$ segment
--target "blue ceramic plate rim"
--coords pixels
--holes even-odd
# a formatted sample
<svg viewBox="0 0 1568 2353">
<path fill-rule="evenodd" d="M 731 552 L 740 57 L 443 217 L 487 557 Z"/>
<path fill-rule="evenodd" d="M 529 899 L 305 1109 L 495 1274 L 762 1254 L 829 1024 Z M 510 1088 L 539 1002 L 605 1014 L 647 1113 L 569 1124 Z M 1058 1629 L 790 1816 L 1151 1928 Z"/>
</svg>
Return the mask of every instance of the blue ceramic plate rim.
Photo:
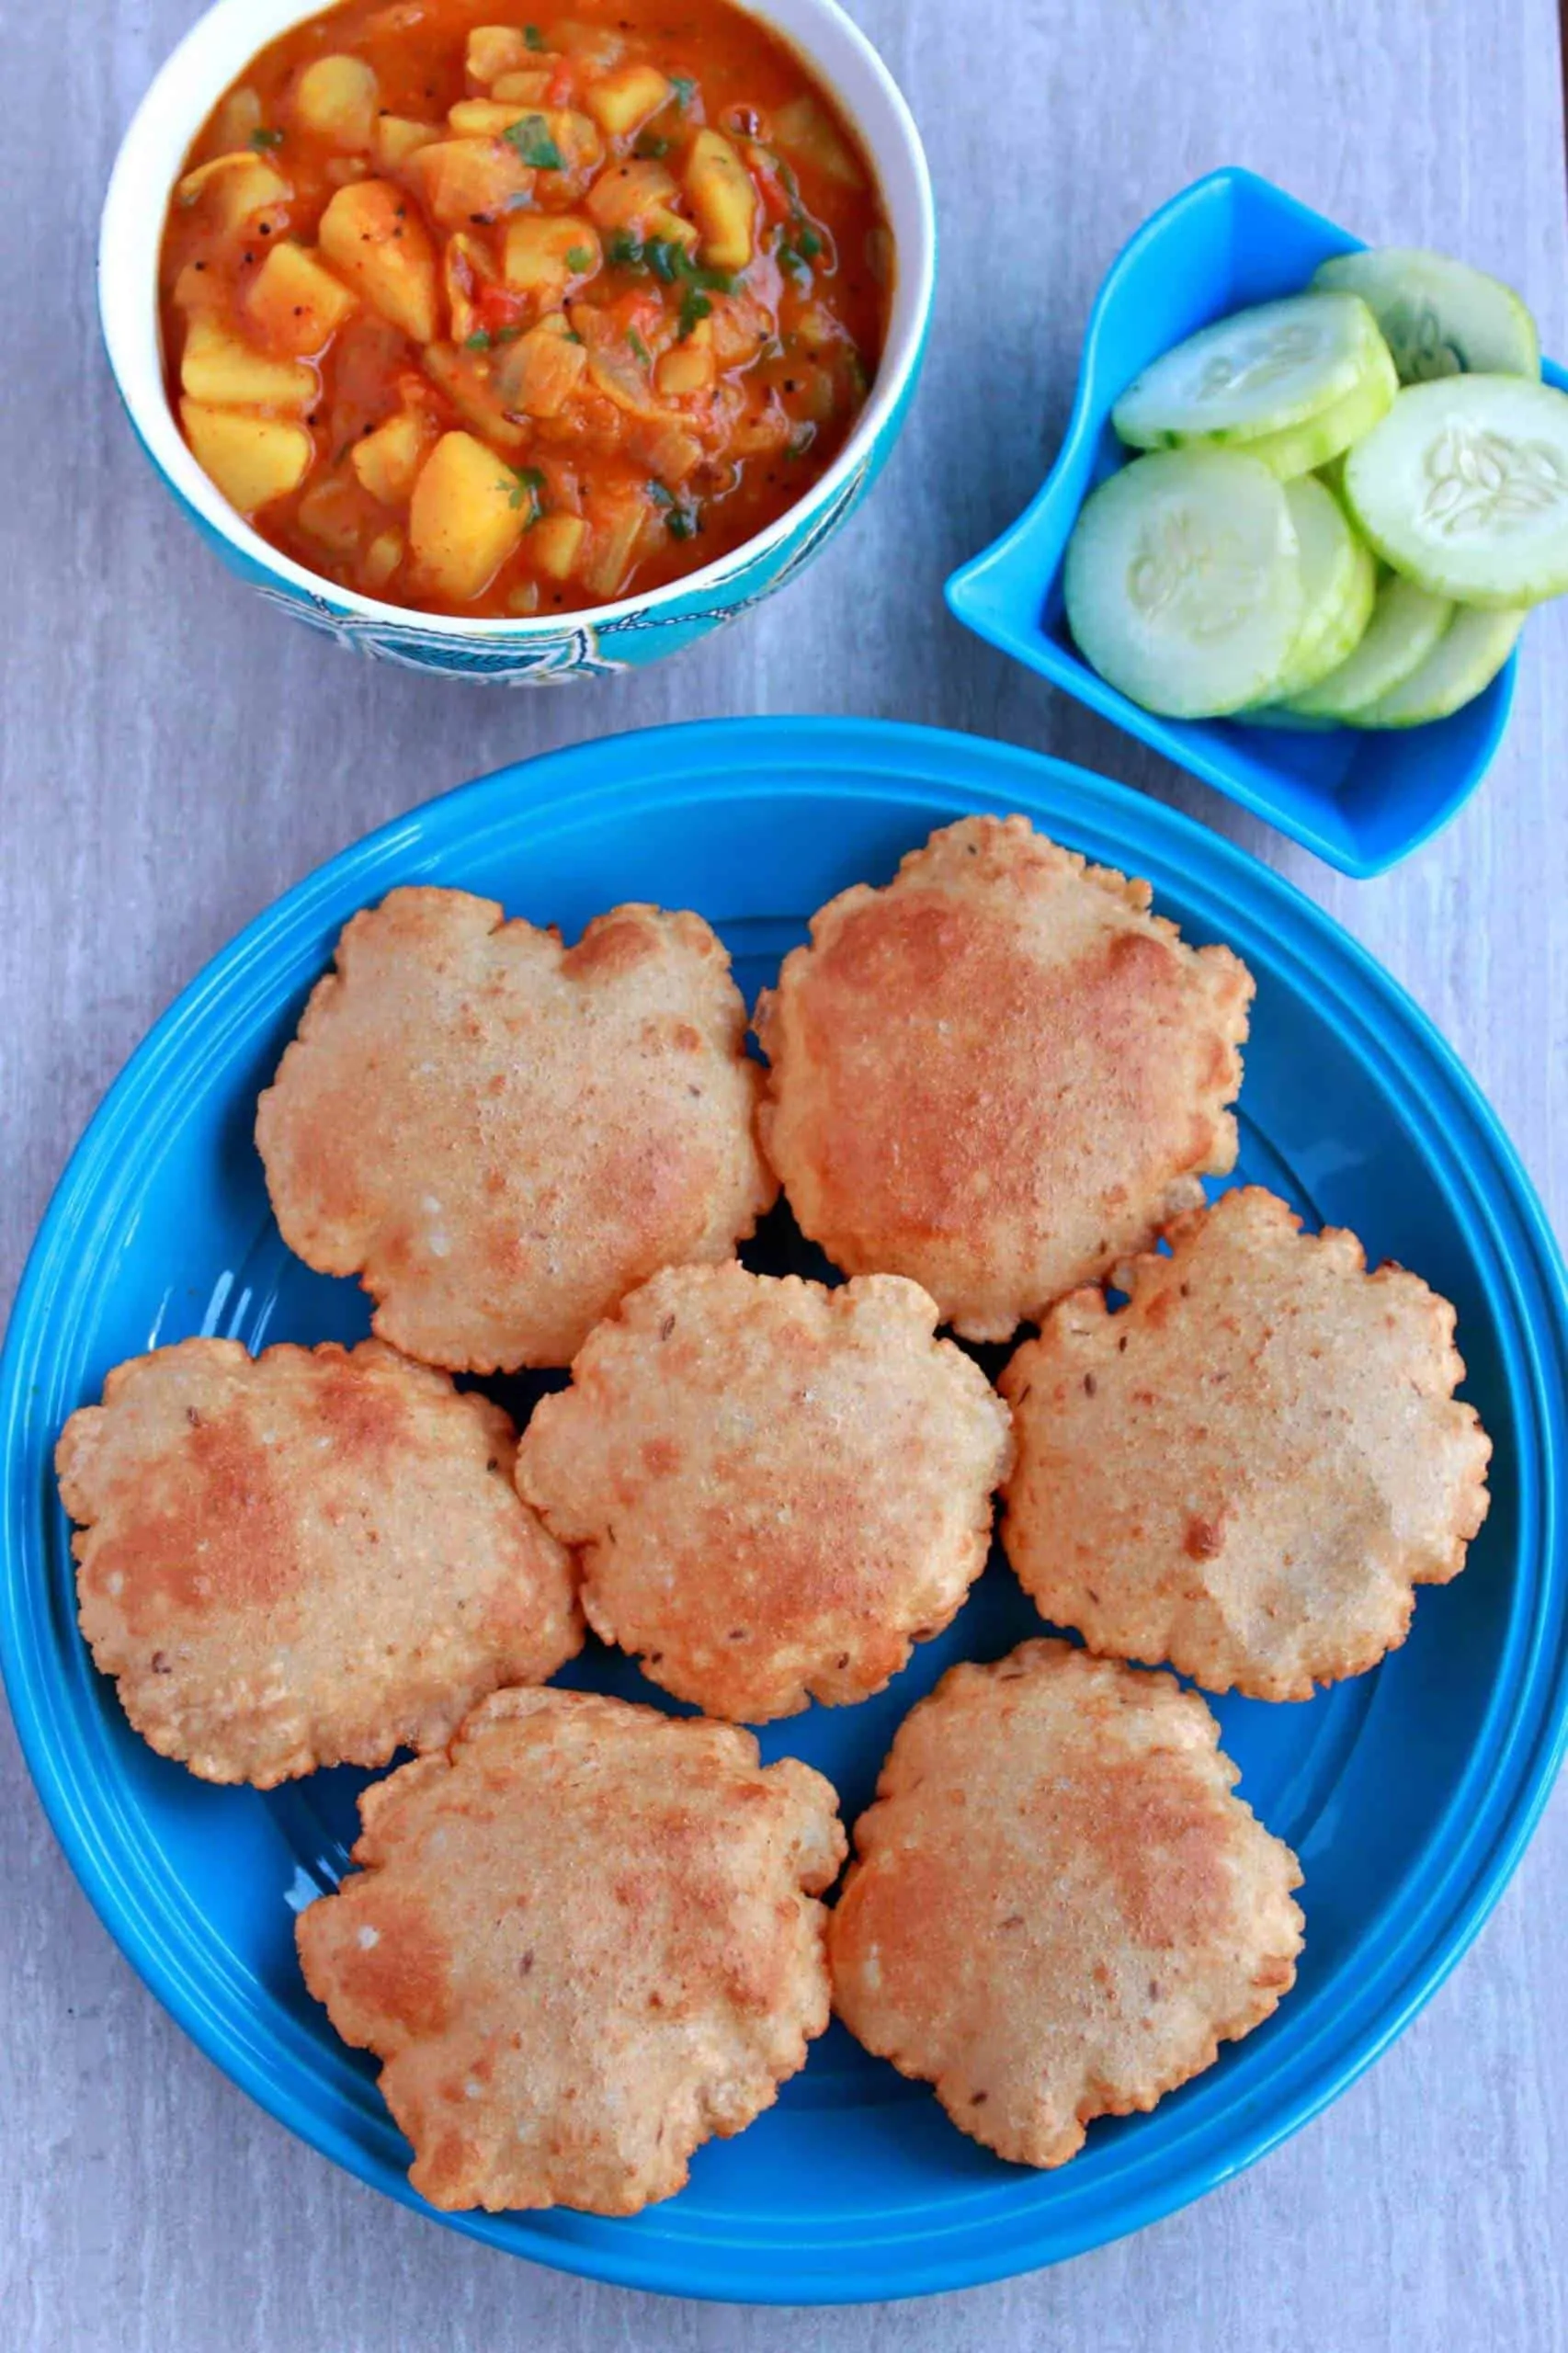
<svg viewBox="0 0 1568 2353">
<path fill-rule="evenodd" d="M 1252 188 L 1275 206 L 1337 236 L 1346 250 L 1364 250 L 1366 244 L 1263 176 L 1238 165 L 1221 165 L 1175 193 L 1140 225 L 1117 254 L 1101 282 L 1085 328 L 1072 413 L 1060 447 L 1041 485 L 1019 515 L 994 540 L 950 573 L 944 585 L 944 597 L 954 617 L 977 635 L 1074 696 L 1353 879 L 1369 880 L 1401 861 L 1449 823 L 1481 785 L 1498 747 L 1510 714 L 1520 657 L 1517 648 L 1493 683 L 1490 723 L 1468 775 L 1393 847 L 1380 855 L 1363 856 L 1281 808 L 1278 801 L 1171 731 L 1158 714 L 1139 711 L 1135 722 L 1128 715 L 1136 707 L 1075 655 L 1066 655 L 1040 626 L 1038 610 L 1016 624 L 1001 625 L 971 592 L 987 572 L 1033 532 L 1040 515 L 1058 504 L 1060 480 L 1078 463 L 1083 446 L 1100 430 L 1091 410 L 1107 315 L 1122 299 L 1123 281 L 1148 245 L 1157 243 L 1174 222 L 1217 186 Z M 1568 392 L 1568 371 L 1542 357 L 1542 381 Z M 1054 580 L 1065 552 L 1065 534 L 1049 575 Z"/>
<path fill-rule="evenodd" d="M 1176 2131 L 1142 2162 L 1131 2137 L 1125 2185 L 1026 2176 L 983 2230 L 935 2202 L 899 2211 L 897 2231 L 850 2248 L 815 2226 L 744 2222 L 682 2233 L 679 2200 L 628 2225 L 573 2215 L 437 2218 L 468 2234 L 589 2277 L 687 2296 L 784 2303 L 852 2302 L 960 2288 L 1056 2261 L 1155 2221 L 1243 2168 L 1322 2109 L 1371 2062 L 1445 1979 L 1495 1904 L 1540 1814 L 1568 1740 L 1568 1562 L 1558 1544 L 1560 1472 L 1568 1433 L 1568 1280 L 1542 1211 L 1494 1113 L 1425 1014 L 1331 918 L 1270 870 L 1174 810 L 1070 765 L 983 739 L 874 721 L 783 719 L 702 722 L 613 737 L 503 768 L 378 830 L 304 879 L 221 950 L 156 1024 L 106 1097 L 59 1184 L 23 1276 L 0 1369 L 0 1448 L 6 1469 L 0 1662 L 23 1750 L 52 1825 L 99 1916 L 143 1979 L 207 2054 L 272 2115 L 348 2170 L 417 2211 L 390 2127 L 369 2145 L 311 2103 L 310 2044 L 288 2021 L 257 2018 L 222 1980 L 222 1949 L 187 1900 L 148 1874 L 123 1792 L 95 1779 L 50 1649 L 47 1582 L 36 1574 L 49 1505 L 46 1461 L 54 1426 L 47 1368 L 70 1337 L 55 1315 L 85 1236 L 123 1212 L 159 1118 L 180 1117 L 192 1043 L 272 1012 L 316 967 L 324 922 L 525 822 L 540 835 L 600 809 L 693 807 L 734 795 L 819 794 L 831 777 L 853 798 L 930 809 L 934 822 L 966 807 L 1019 808 L 1091 850 L 1179 874 L 1190 907 L 1235 934 L 1266 921 L 1278 951 L 1300 960 L 1298 983 L 1368 1063 L 1391 1064 L 1415 1092 L 1403 1107 L 1467 1244 L 1508 1307 L 1499 1330 L 1519 1433 L 1520 1571 L 1498 1678 L 1468 1764 L 1415 1863 L 1401 1927 L 1365 1963 L 1318 1988 L 1276 2081 Z M 41 1427 L 45 1453 L 30 1483 L 21 1473 Z"/>
</svg>

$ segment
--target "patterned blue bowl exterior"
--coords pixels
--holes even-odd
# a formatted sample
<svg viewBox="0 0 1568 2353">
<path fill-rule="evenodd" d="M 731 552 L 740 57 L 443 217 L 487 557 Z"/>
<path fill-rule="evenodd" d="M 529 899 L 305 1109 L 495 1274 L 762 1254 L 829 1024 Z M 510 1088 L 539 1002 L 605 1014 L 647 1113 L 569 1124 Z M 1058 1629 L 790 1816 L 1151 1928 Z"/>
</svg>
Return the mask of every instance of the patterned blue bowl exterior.
<svg viewBox="0 0 1568 2353">
<path fill-rule="evenodd" d="M 546 685 L 638 669 L 687 647 L 758 604 L 801 571 L 854 511 L 876 480 L 900 432 L 918 381 L 929 331 L 929 304 L 902 391 L 846 479 L 824 482 L 787 519 L 788 528 L 778 539 L 742 545 L 714 575 L 686 588 L 677 584 L 646 606 L 599 620 L 591 612 L 563 616 L 559 627 L 498 622 L 492 632 L 455 635 L 410 618 L 367 617 L 336 599 L 329 583 L 305 589 L 234 543 L 198 511 L 151 449 L 128 403 L 121 402 L 144 454 L 183 512 L 230 569 L 279 609 L 372 658 L 420 671 L 507 686 Z"/>
</svg>

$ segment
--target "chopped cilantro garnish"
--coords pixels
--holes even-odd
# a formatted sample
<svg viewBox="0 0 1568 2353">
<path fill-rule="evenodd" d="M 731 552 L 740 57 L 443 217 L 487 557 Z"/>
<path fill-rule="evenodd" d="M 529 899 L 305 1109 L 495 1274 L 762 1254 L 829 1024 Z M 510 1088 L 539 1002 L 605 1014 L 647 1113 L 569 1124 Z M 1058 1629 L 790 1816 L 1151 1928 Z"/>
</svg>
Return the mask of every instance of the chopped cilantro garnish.
<svg viewBox="0 0 1568 2353">
<path fill-rule="evenodd" d="M 589 248 L 578 245 L 568 249 L 565 258 L 568 268 L 574 273 L 585 272 L 593 267 L 593 255 Z"/>
<path fill-rule="evenodd" d="M 492 347 L 493 338 L 487 331 L 477 330 L 464 339 L 464 348 L 472 351 L 488 351 Z"/>
<path fill-rule="evenodd" d="M 622 232 L 611 237 L 605 247 L 606 257 L 612 265 L 634 268 L 647 268 L 665 285 L 679 284 L 688 291 L 695 289 L 723 292 L 733 291 L 733 280 L 731 275 L 698 265 L 683 244 L 674 239 L 651 239 L 640 241 Z M 708 305 L 693 313 L 692 324 L 712 306 Z M 689 333 L 689 326 L 682 325 L 682 334 Z"/>
<path fill-rule="evenodd" d="M 664 511 L 666 529 L 672 537 L 679 540 L 686 540 L 694 536 L 699 527 L 698 517 L 694 509 L 678 502 L 674 493 L 661 481 L 650 477 L 646 486 L 648 495 L 652 503 Z"/>
<path fill-rule="evenodd" d="M 635 329 L 628 328 L 626 340 L 636 357 L 646 364 L 650 361 L 651 356 L 648 347 Z"/>
<path fill-rule="evenodd" d="M 810 261 L 820 256 L 824 249 L 824 242 L 821 236 L 810 226 L 803 223 L 798 228 L 794 242 L 796 249 L 805 260 Z"/>
<path fill-rule="evenodd" d="M 679 313 L 678 335 L 681 341 L 689 337 L 697 324 L 711 314 L 712 305 L 708 295 L 688 285 L 683 291 Z"/>
<path fill-rule="evenodd" d="M 268 128 L 258 128 L 251 133 L 249 143 L 254 150 L 260 153 L 281 146 L 284 134 L 280 130 Z"/>
<path fill-rule="evenodd" d="M 504 141 L 510 145 L 525 164 L 541 170 L 560 170 L 564 168 L 564 159 L 542 114 L 529 113 L 510 125 L 502 134 Z"/>
<path fill-rule="evenodd" d="M 634 143 L 633 153 L 637 158 L 644 160 L 655 160 L 661 158 L 668 153 L 672 142 L 668 138 L 651 132 L 642 132 Z"/>
<path fill-rule="evenodd" d="M 525 46 L 531 51 L 540 52 L 545 51 L 546 43 L 541 28 L 531 22 L 524 27 Z"/>
<path fill-rule="evenodd" d="M 530 509 L 525 528 L 528 529 L 540 518 L 542 508 L 540 494 L 545 485 L 545 476 L 538 467 L 525 466 L 512 470 L 513 478 L 508 490 L 508 503 L 514 508 L 519 508 L 527 502 Z"/>
<path fill-rule="evenodd" d="M 776 257 L 780 267 L 792 274 L 803 278 L 810 276 L 810 261 L 800 242 L 780 237 L 776 246 Z M 815 243 L 820 251 L 820 240 Z"/>
<path fill-rule="evenodd" d="M 642 266 L 643 259 L 643 245 L 627 232 L 619 232 L 610 237 L 605 248 L 606 257 L 614 266 L 632 267 Z"/>
<path fill-rule="evenodd" d="M 697 93 L 697 83 L 693 77 L 681 74 L 673 74 L 668 78 L 676 103 L 684 110 L 688 108 Z"/>
</svg>

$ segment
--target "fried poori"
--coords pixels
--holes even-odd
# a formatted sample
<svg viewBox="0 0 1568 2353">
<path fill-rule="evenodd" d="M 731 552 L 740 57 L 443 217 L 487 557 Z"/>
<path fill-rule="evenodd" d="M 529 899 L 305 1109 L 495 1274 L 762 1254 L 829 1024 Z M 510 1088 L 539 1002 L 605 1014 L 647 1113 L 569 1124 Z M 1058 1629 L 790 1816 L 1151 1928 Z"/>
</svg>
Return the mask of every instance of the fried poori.
<svg viewBox="0 0 1568 2353">
<path fill-rule="evenodd" d="M 268 1786 L 328 1764 L 381 1765 L 400 1746 L 440 1746 L 477 1699 L 504 1684 L 542 1680 L 579 1649 L 583 1636 L 569 1556 L 517 1495 L 512 1482 L 515 1429 L 503 1409 L 372 1340 L 355 1347 L 276 1346 L 254 1359 L 237 1341 L 200 1337 L 132 1359 L 109 1372 L 101 1404 L 73 1414 L 56 1448 L 64 1508 L 83 1526 L 74 1539 L 81 1625 L 99 1670 L 114 1677 L 128 1718 L 149 1745 L 208 1779 Z"/>
<path fill-rule="evenodd" d="M 812 1699 L 846 1705 L 880 1689 L 907 1661 L 913 1644 L 947 1626 L 986 1563 L 994 1492 L 1011 1461 L 1007 1413 L 980 1370 L 951 1343 L 936 1341 L 937 1304 L 916 1285 L 899 1277 L 862 1277 L 835 1290 L 791 1277 L 771 1279 L 733 1266 L 665 1270 L 590 1335 L 574 1363 L 571 1389 L 540 1402 L 518 1449 L 518 1487 L 558 1537 L 579 1550 L 585 1614 L 602 1638 L 639 1654 L 650 1678 L 710 1714 L 755 1722 L 800 1711 Z"/>
<path fill-rule="evenodd" d="M 1406 1637 L 1417 1586 L 1455 1577 L 1486 1512 L 1489 1441 L 1472 1407 L 1452 1396 L 1465 1369 L 1453 1345 L 1455 1310 L 1412 1273 L 1390 1265 L 1369 1276 L 1359 1242 L 1343 1229 L 1308 1235 L 1286 1204 L 1262 1188 L 1242 1188 L 1172 1225 L 1169 1254 L 1139 1256 L 1121 1277 L 1130 1303 L 1113 1314 L 1098 1290 L 1064 1299 L 1010 1361 L 1001 1385 L 1015 1412 L 1019 1454 L 1006 1491 L 1004 1544 L 1023 1585 L 1052 1622 L 1078 1629 L 1094 1651 L 1175 1666 L 1207 1688 L 1274 1699 L 1308 1699 L 1316 1685 L 1364 1671 Z"/>
<path fill-rule="evenodd" d="M 1218 1725 L 1203 1702 L 1165 1675 L 1145 1673 L 1040 1639 L 992 1665 L 959 1665 L 903 1722 L 882 1770 L 876 1802 L 855 1826 L 856 1854 L 829 1930 L 835 2006 L 852 2033 L 907 2075 L 928 2081 L 958 2127 L 1013 2162 L 1055 2167 L 1076 2154 L 1093 2118 L 1149 2109 L 1268 2016 L 1293 1983 L 1303 1921 L 1290 1893 L 1301 1880 L 1296 1859 L 1233 1793 L 1237 1769 L 1218 1751 Z"/>
<path fill-rule="evenodd" d="M 296 1934 L 307 1984 L 346 2040 L 380 2056 L 381 2091 L 415 2151 L 412 2185 L 438 2207 L 539 2208 L 558 2204 L 623 2216 L 680 2189 L 699 2143 L 738 2132 L 769 2104 L 829 2020 L 824 1906 L 813 1898 L 835 1878 L 846 1847 L 831 1785 L 794 1758 L 759 1768 L 756 1741 L 744 1731 L 581 1692 L 508 1690 L 487 1699 L 460 1729 L 449 1754 L 411 1763 L 364 1792 L 357 1874 L 300 1915 Z"/>
</svg>

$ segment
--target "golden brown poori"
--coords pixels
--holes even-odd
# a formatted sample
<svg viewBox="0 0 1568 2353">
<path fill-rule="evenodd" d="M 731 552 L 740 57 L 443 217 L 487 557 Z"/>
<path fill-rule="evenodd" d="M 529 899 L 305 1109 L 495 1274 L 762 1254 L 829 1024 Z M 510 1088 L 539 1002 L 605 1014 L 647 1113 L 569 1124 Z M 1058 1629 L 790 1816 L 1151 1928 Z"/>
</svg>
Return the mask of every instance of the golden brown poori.
<svg viewBox="0 0 1568 2353">
<path fill-rule="evenodd" d="M 1150 887 L 1057 847 L 1019 817 L 974 816 L 935 832 L 884 890 L 856 884 L 825 905 L 759 1006 L 756 1026 L 772 1068 L 758 1131 L 801 1228 L 846 1272 L 897 1271 L 922 1283 L 962 1337 L 1003 1341 L 1058 1297 L 1151 1243 L 1165 1219 L 1201 1199 L 1200 1176 L 1232 1167 L 1237 1142 L 1230 1106 L 1239 1087 L 1252 977 L 1226 947 L 1186 945 L 1173 924 L 1152 914 Z"/>
<path fill-rule="evenodd" d="M 254 1359 L 236 1341 L 199 1337 L 126 1362 L 108 1374 L 101 1402 L 71 1416 L 55 1454 L 62 1501 L 81 1528 L 74 1540 L 81 1625 L 100 1670 L 114 1677 L 129 1720 L 150 1745 L 206 1779 L 270 1785 L 324 1765 L 385 1763 L 399 1746 L 441 1746 L 473 1703 L 501 1685 L 542 1680 L 577 1652 L 583 1638 L 570 1558 L 514 1492 L 515 1430 L 503 1408 L 372 1340 L 355 1347 L 276 1346 Z"/>
<path fill-rule="evenodd" d="M 381 2090 L 415 2151 L 411 2183 L 437 2207 L 538 2208 L 558 2204 L 626 2216 L 683 2187 L 691 2153 L 712 2135 L 734 2135 L 772 2102 L 829 2020 L 824 1906 L 814 1899 L 836 1876 L 846 1847 L 832 1786 L 794 1758 L 761 1769 L 755 1740 L 742 1730 L 578 1692 L 510 1690 L 488 1699 L 461 1727 L 448 1755 L 418 1759 L 364 1792 L 356 1874 L 299 1917 L 296 1934 L 307 1984 L 347 2040 L 379 2055 Z"/>
<path fill-rule="evenodd" d="M 725 1260 L 774 1197 L 752 1132 L 760 1074 L 744 1053 L 745 1012 L 721 941 L 699 915 L 627 904 L 593 919 L 574 946 L 463 891 L 403 887 L 349 921 L 257 1113 L 256 1134 L 277 1220 L 289 1247 L 321 1272 L 358 1277 L 376 1302 L 374 1330 L 408 1354 L 449 1369 L 484 1371 L 567 1363 L 589 1330 L 631 1288 L 665 1264 Z"/>
<path fill-rule="evenodd" d="M 829 1930 L 835 2006 L 852 2033 L 907 2075 L 931 2082 L 953 2122 L 1005 2158 L 1053 2167 L 1075 2155 L 1094 2118 L 1148 2109 L 1267 2018 L 1293 1984 L 1303 1924 L 1291 1893 L 1301 1878 L 1295 1858 L 1233 1793 L 1237 1770 L 1218 1749 L 1218 1726 L 1203 1701 L 1173 1680 L 1040 1639 L 991 1665 L 957 1665 L 903 1722 L 882 1770 L 876 1802 L 855 1825 L 856 1854 Z"/>
<path fill-rule="evenodd" d="M 917 1285 L 897 1277 L 862 1277 L 835 1290 L 791 1277 L 772 1279 L 734 1266 L 667 1269 L 638 1290 L 591 1334 L 574 1360 L 571 1388 L 539 1404 L 518 1449 L 518 1487 L 558 1537 L 578 1550 L 588 1621 L 603 1638 L 640 1655 L 650 1678 L 710 1714 L 753 1722 L 798 1711 L 812 1699 L 845 1705 L 878 1690 L 907 1662 L 913 1643 L 946 1627 L 985 1564 L 994 1490 L 1011 1461 L 1007 1413 L 978 1367 L 951 1343 L 936 1341 L 937 1305 Z"/>
<path fill-rule="evenodd" d="M 1169 1254 L 1142 1255 L 1122 1275 L 1130 1303 L 1113 1314 L 1097 1289 L 1063 1299 L 1009 1363 L 1001 1385 L 1014 1410 L 1019 1453 L 1007 1487 L 1004 1543 L 1022 1583 L 1051 1622 L 1078 1629 L 1095 1651 L 1175 1666 L 1207 1688 L 1274 1699 L 1307 1699 L 1316 1685 L 1364 1671 L 1406 1637 L 1418 1586 L 1457 1575 L 1486 1512 L 1489 1441 L 1472 1407 L 1452 1395 L 1465 1370 L 1454 1346 L 1455 1311 L 1415 1275 L 1391 1265 L 1368 1275 L 1361 1245 L 1343 1229 L 1307 1234 L 1289 1206 L 1260 1188 L 1244 1188 L 1172 1225 Z"/>
</svg>

